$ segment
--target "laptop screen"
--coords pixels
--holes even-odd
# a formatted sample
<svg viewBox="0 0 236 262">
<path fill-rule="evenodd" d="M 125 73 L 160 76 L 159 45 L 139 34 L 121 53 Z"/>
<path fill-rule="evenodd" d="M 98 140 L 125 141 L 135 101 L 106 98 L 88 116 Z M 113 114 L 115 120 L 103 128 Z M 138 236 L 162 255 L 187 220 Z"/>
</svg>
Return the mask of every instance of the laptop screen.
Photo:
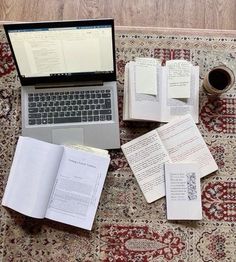
<svg viewBox="0 0 236 262">
<path fill-rule="evenodd" d="M 5 30 L 16 62 L 18 72 L 22 85 L 46 83 L 51 83 L 61 81 L 91 81 L 95 80 L 108 81 L 116 81 L 114 35 L 114 23 L 112 19 L 105 19 L 103 20 L 91 20 L 71 21 L 51 22 L 27 23 L 4 25 Z"/>
</svg>

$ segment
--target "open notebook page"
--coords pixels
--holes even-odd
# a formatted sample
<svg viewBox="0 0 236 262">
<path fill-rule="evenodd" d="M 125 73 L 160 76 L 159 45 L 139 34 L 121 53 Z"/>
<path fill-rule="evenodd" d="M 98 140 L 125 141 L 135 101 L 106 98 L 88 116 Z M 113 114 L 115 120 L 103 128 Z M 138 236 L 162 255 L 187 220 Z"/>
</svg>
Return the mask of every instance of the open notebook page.
<svg viewBox="0 0 236 262">
<path fill-rule="evenodd" d="M 59 164 L 63 153 L 63 147 L 27 137 L 20 137 L 16 149 L 8 181 L 2 202 L 3 205 L 11 208 L 25 215 L 37 218 L 44 218 L 48 202 L 58 169 Z"/>
</svg>

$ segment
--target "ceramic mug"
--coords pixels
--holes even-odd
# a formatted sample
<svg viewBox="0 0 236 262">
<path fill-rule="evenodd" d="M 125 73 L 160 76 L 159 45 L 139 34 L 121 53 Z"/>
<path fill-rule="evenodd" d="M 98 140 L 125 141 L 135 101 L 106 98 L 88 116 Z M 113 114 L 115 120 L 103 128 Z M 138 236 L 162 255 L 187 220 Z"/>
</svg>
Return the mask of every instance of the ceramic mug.
<svg viewBox="0 0 236 262">
<path fill-rule="evenodd" d="M 222 94 L 226 92 L 230 89 L 231 89 L 235 82 L 235 77 L 233 72 L 231 69 L 224 65 L 220 65 L 211 69 L 206 75 L 203 81 L 203 88 L 205 89 L 206 93 L 210 95 L 217 96 Z"/>
</svg>

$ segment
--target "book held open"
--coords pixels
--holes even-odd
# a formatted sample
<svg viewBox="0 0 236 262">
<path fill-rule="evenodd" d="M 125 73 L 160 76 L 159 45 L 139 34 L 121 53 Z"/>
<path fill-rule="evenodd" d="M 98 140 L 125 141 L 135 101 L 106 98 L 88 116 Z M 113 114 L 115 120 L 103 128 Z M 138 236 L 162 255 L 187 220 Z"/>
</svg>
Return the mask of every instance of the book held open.
<svg viewBox="0 0 236 262">
<path fill-rule="evenodd" d="M 195 123 L 198 123 L 199 107 L 199 66 L 193 66 L 189 61 L 181 60 L 171 60 L 166 62 L 166 66 L 162 66 L 153 58 L 137 58 L 136 61 L 131 61 L 125 65 L 125 71 L 124 93 L 123 110 L 123 120 L 142 120 L 149 121 L 168 122 L 176 118 L 189 113 L 193 118 Z"/>
<path fill-rule="evenodd" d="M 27 137 L 19 137 L 9 177 L 2 201 L 2 205 L 8 207 L 28 216 L 36 218 L 46 218 L 86 229 L 91 230 L 106 176 L 110 160 L 110 157 L 107 151 L 103 150 L 103 153 L 92 150 L 75 149 L 59 145 L 52 144 Z"/>
</svg>

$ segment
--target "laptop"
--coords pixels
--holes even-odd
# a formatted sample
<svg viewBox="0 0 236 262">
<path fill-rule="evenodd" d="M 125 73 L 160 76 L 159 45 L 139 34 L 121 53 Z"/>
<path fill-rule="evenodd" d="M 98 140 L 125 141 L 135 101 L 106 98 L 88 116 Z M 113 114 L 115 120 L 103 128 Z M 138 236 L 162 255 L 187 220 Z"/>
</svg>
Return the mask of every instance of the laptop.
<svg viewBox="0 0 236 262">
<path fill-rule="evenodd" d="M 105 149 L 120 148 L 119 126 L 116 75 L 116 66 L 114 32 L 114 19 L 99 19 L 97 20 L 63 21 L 5 24 L 4 27 L 16 65 L 21 84 L 22 120 L 22 135 L 57 144 L 80 144 Z"/>
</svg>

